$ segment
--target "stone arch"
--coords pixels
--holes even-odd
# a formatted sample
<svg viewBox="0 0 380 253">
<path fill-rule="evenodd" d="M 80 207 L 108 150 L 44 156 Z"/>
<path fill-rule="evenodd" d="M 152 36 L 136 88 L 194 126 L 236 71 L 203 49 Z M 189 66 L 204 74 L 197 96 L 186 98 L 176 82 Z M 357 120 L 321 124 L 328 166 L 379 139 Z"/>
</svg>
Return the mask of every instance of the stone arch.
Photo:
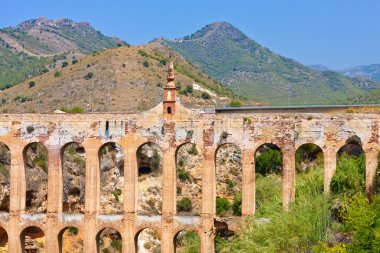
<svg viewBox="0 0 380 253">
<path fill-rule="evenodd" d="M 138 190 L 137 213 L 145 215 L 160 215 L 162 211 L 162 151 L 159 145 L 155 143 L 151 142 L 146 142 L 137 149 L 136 154 L 138 169 L 137 173 L 138 175 Z"/>
<path fill-rule="evenodd" d="M 298 196 L 304 192 L 305 192 L 305 188 L 313 187 L 313 192 L 318 193 L 322 193 L 324 185 L 324 153 L 321 147 L 313 143 L 305 143 L 300 145 L 296 151 L 295 157 L 296 177 L 296 202 Z"/>
<path fill-rule="evenodd" d="M 156 230 L 149 227 L 146 227 L 139 230 L 138 231 L 135 236 L 135 252 L 138 253 L 145 252 L 149 249 L 149 252 L 161 252 L 161 236 Z M 144 250 L 145 248 L 145 251 L 141 251 Z"/>
<path fill-rule="evenodd" d="M 84 147 L 80 143 L 74 142 L 70 142 L 63 146 L 61 150 L 62 178 L 63 191 L 62 204 L 62 211 L 72 213 L 84 213 L 85 203 L 85 195 L 86 173 L 86 152 Z"/>
<path fill-rule="evenodd" d="M 124 198 L 123 194 L 124 184 L 124 154 L 123 150 L 120 145 L 114 142 L 108 142 L 101 146 L 98 156 L 99 158 L 100 191 L 100 212 L 104 214 L 118 214 L 123 213 L 123 203 Z"/>
<path fill-rule="evenodd" d="M 174 250 L 175 253 L 188 252 L 200 253 L 201 251 L 201 238 L 197 231 L 195 230 L 187 229 L 183 229 L 176 232 L 173 238 L 173 242 Z"/>
<path fill-rule="evenodd" d="M 107 248 L 109 252 L 113 252 L 117 253 L 122 252 L 122 237 L 119 231 L 111 227 L 107 227 L 102 229 L 98 232 L 96 236 L 97 252 L 100 253 L 105 252 Z"/>
<path fill-rule="evenodd" d="M 44 231 L 40 228 L 36 226 L 29 226 L 22 230 L 21 234 L 20 235 L 20 239 L 22 252 L 35 252 L 42 253 L 46 252 L 45 245 L 45 238 L 44 240 L 45 235 Z"/>
<path fill-rule="evenodd" d="M 2 227 L 0 227 L 0 252 L 8 252 L 8 234 L 6 230 Z"/>
<path fill-rule="evenodd" d="M 58 235 L 59 253 L 70 252 L 83 252 L 84 248 L 83 241 L 82 232 L 76 227 L 71 226 L 63 228 Z M 65 243 L 66 239 L 69 243 Z"/>
<path fill-rule="evenodd" d="M 225 143 L 219 146 L 218 146 L 215 152 L 215 167 L 216 189 L 216 214 L 219 216 L 241 216 L 242 192 L 242 151 L 238 145 L 231 143 Z"/>
<path fill-rule="evenodd" d="M 25 173 L 26 185 L 26 196 L 25 211 L 32 213 L 46 213 L 47 207 L 48 185 L 48 152 L 46 147 L 42 143 L 38 142 L 33 142 L 26 145 L 23 151 Z"/>
<path fill-rule="evenodd" d="M 175 153 L 176 163 L 176 210 L 177 214 L 194 215 L 199 215 L 201 211 L 202 201 L 202 171 L 200 166 L 202 158 L 198 149 L 195 143 L 186 142 L 180 145 L 177 149 Z"/>
<path fill-rule="evenodd" d="M 0 188 L 1 186 L 0 193 L 0 212 L 9 212 L 10 196 L 10 180 L 11 158 L 11 153 L 9 147 L 5 144 L 1 142 L 0 143 Z"/>
<path fill-rule="evenodd" d="M 283 157 L 281 149 L 278 145 L 273 143 L 264 143 L 257 147 L 255 154 L 255 172 L 256 176 L 255 183 L 256 196 L 255 203 L 256 209 L 258 213 L 262 210 L 265 210 L 265 206 L 274 203 L 280 209 L 282 209 L 282 185 L 283 163 Z"/>
<path fill-rule="evenodd" d="M 364 149 L 363 151 L 362 143 L 359 137 L 354 135 L 347 139 L 344 145 L 340 147 L 336 154 L 336 168 L 335 173 L 332 178 L 330 185 L 332 192 L 336 194 L 342 193 L 349 194 L 353 194 L 359 191 L 365 191 L 366 161 Z"/>
</svg>

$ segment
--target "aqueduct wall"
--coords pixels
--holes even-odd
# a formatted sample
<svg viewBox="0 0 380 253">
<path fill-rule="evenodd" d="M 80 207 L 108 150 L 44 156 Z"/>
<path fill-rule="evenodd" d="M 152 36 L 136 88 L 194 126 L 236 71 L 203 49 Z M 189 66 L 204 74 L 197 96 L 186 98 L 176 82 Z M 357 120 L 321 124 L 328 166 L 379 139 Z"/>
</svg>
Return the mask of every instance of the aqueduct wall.
<svg viewBox="0 0 380 253">
<path fill-rule="evenodd" d="M 97 252 L 96 243 L 97 234 L 105 227 L 111 227 L 119 231 L 122 236 L 123 252 L 135 252 L 135 237 L 143 228 L 152 228 L 160 234 L 162 252 L 169 253 L 174 251 L 173 239 L 178 232 L 184 229 L 193 230 L 200 236 L 202 252 L 214 252 L 214 227 L 216 190 L 215 179 L 215 153 L 218 147 L 225 143 L 234 143 L 241 149 L 243 170 L 242 181 L 242 215 L 252 215 L 255 211 L 255 153 L 257 148 L 264 143 L 272 143 L 280 147 L 283 154 L 283 202 L 284 208 L 295 199 L 295 152 L 302 144 L 313 143 L 322 148 L 324 155 L 324 188 L 328 193 L 331 180 L 336 168 L 336 153 L 350 137 L 356 136 L 360 138 L 366 157 L 366 185 L 368 193 L 372 189 L 378 161 L 379 141 L 379 115 L 373 114 L 293 113 L 223 113 L 217 114 L 196 112 L 177 105 L 175 115 L 164 114 L 161 105 L 143 114 L 83 114 L 79 115 L 65 114 L 38 115 L 32 114 L 12 115 L 0 114 L 0 141 L 9 147 L 11 154 L 10 185 L 10 212 L 0 214 L 0 226 L 7 231 L 9 252 L 22 253 L 20 235 L 25 228 L 32 226 L 40 227 L 46 235 L 46 252 L 60 252 L 60 243 L 59 236 L 65 228 L 73 226 L 84 231 L 84 251 L 90 253 Z M 163 151 L 162 216 L 145 216 L 137 215 L 137 169 L 136 152 L 140 146 L 147 142 L 153 142 L 159 145 Z M 188 142 L 196 144 L 202 155 L 202 204 L 200 216 L 189 217 L 176 215 L 176 165 L 175 157 L 177 148 Z M 100 215 L 100 202 L 99 149 L 107 142 L 115 142 L 121 146 L 125 155 L 124 172 L 124 213 L 119 215 Z M 86 176 L 85 214 L 68 214 L 62 212 L 62 147 L 71 142 L 81 143 L 86 150 Z M 25 212 L 26 184 L 23 150 L 31 142 L 42 142 L 48 150 L 48 197 L 46 214 L 31 214 Z"/>
</svg>

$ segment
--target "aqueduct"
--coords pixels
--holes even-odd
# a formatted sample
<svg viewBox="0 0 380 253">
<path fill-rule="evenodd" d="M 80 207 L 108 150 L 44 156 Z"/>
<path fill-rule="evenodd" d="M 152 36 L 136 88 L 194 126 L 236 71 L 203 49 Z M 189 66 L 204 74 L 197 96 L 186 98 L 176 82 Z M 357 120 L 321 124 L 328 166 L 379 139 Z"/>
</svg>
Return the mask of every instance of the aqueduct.
<svg viewBox="0 0 380 253">
<path fill-rule="evenodd" d="M 285 209 L 295 198 L 295 152 L 302 144 L 311 143 L 318 145 L 324 153 L 324 189 L 327 194 L 336 168 L 336 152 L 354 137 L 360 139 L 361 145 L 366 157 L 366 191 L 371 194 L 374 185 L 380 147 L 379 138 L 379 115 L 375 114 L 298 112 L 290 111 L 263 113 L 246 110 L 204 112 L 199 110 L 190 110 L 180 105 L 175 96 L 175 88 L 169 85 L 165 89 L 165 97 L 164 102 L 151 110 L 141 114 L 53 114 L 47 115 L 25 114 L 0 114 L 0 141 L 8 147 L 11 155 L 10 178 L 10 196 L 9 211 L 0 213 L 0 225 L 8 236 L 8 251 L 14 253 L 23 253 L 23 234 L 26 229 L 32 227 L 39 228 L 46 235 L 46 252 L 62 252 L 62 232 L 69 227 L 76 227 L 83 232 L 84 253 L 99 252 L 97 238 L 104 228 L 111 227 L 120 233 L 123 253 L 136 252 L 136 239 L 141 230 L 148 228 L 153 229 L 161 237 L 161 251 L 166 253 L 175 252 L 173 241 L 178 232 L 184 230 L 193 230 L 200 236 L 202 252 L 214 252 L 215 220 L 219 219 L 215 212 L 216 184 L 216 153 L 219 147 L 225 144 L 233 144 L 240 149 L 242 158 L 241 188 L 242 192 L 242 216 L 255 215 L 255 152 L 263 143 L 271 143 L 277 145 L 283 153 L 282 202 Z M 201 157 L 199 168 L 202 181 L 200 212 L 197 216 L 181 215 L 176 211 L 176 157 L 178 148 L 187 143 L 196 144 Z M 136 153 L 144 143 L 154 143 L 162 150 L 162 206 L 159 215 L 138 214 L 138 176 L 139 162 Z M 100 200 L 101 188 L 100 165 L 100 150 L 106 143 L 116 143 L 124 155 L 123 203 L 121 212 L 116 214 L 103 214 Z M 36 213 L 26 211 L 26 186 L 29 180 L 26 176 L 25 147 L 34 142 L 42 143 L 46 148 L 48 161 L 46 212 Z M 77 213 L 70 213 L 64 209 L 63 163 L 64 149 L 70 143 L 80 143 L 86 155 L 85 174 L 84 209 Z"/>
</svg>

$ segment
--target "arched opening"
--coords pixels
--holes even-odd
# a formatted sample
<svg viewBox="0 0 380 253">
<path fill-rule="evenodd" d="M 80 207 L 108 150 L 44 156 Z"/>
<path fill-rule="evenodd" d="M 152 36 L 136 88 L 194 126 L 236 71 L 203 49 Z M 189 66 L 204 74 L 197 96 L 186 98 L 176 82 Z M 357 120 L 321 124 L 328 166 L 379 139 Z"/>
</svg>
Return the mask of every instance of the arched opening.
<svg viewBox="0 0 380 253">
<path fill-rule="evenodd" d="M 196 232 L 189 230 L 182 230 L 175 235 L 174 240 L 174 245 L 175 253 L 200 253 L 201 251 L 201 242 L 200 238 Z"/>
<path fill-rule="evenodd" d="M 196 145 L 192 143 L 187 143 L 182 145 L 177 149 L 176 156 L 176 168 L 177 172 L 176 177 L 176 206 L 177 214 L 190 215 L 199 215 L 201 211 L 202 197 L 202 171 L 199 165 L 201 164 L 202 157 L 197 149 Z"/>
<path fill-rule="evenodd" d="M 257 148 L 255 155 L 256 193 L 256 214 L 258 217 L 265 216 L 273 210 L 282 210 L 282 174 L 283 162 L 281 149 L 277 145 L 270 143 L 266 143 Z"/>
<path fill-rule="evenodd" d="M 45 234 L 40 228 L 33 226 L 25 228 L 20 235 L 20 239 L 22 250 L 22 252 L 29 253 L 45 253 Z"/>
<path fill-rule="evenodd" d="M 61 156 L 62 160 L 63 192 L 63 196 L 62 211 L 68 213 L 84 213 L 85 203 L 85 194 L 86 172 L 86 155 L 84 147 L 78 143 L 73 142 L 68 144 L 63 147 Z"/>
<path fill-rule="evenodd" d="M 331 191 L 335 194 L 339 194 L 352 195 L 356 193 L 365 191 L 365 176 L 366 164 L 364 151 L 363 151 L 361 142 L 359 137 L 353 136 L 347 140 L 346 144 L 339 149 L 336 155 L 336 159 L 337 163 L 335 174 L 331 181 Z"/>
<path fill-rule="evenodd" d="M 113 142 L 105 144 L 101 147 L 99 151 L 100 185 L 100 203 L 101 213 L 106 214 L 118 214 L 123 213 L 123 203 L 124 195 L 123 197 L 124 179 L 124 154 L 122 148 L 117 144 Z"/>
<path fill-rule="evenodd" d="M 159 234 L 154 230 L 149 228 L 146 228 L 142 230 L 135 236 L 135 252 L 138 253 L 148 253 L 152 252 L 153 253 L 157 253 L 161 252 L 161 239 Z"/>
<path fill-rule="evenodd" d="M 104 252 L 113 253 L 121 253 L 122 251 L 122 237 L 120 233 L 116 230 L 112 228 L 109 227 L 102 230 L 98 233 L 96 237 L 97 247 L 97 252 L 100 253 L 106 253 Z"/>
<path fill-rule="evenodd" d="M 10 178 L 11 156 L 10 151 L 8 147 L 8 146 L 3 143 L 0 142 L 0 182 L 1 186 L 0 191 L 0 212 L 9 212 L 10 194 Z"/>
<path fill-rule="evenodd" d="M 76 227 L 68 227 L 61 231 L 58 236 L 59 247 L 60 251 L 59 253 L 79 253 L 84 251 L 84 247 L 82 231 L 81 231 Z"/>
<path fill-rule="evenodd" d="M 1 227 L 0 228 L 0 252 L 8 252 L 8 235 L 5 229 Z"/>
<path fill-rule="evenodd" d="M 241 216 L 242 192 L 242 152 L 236 145 L 232 144 L 224 144 L 219 146 L 217 150 L 215 155 L 216 177 L 216 212 L 217 216 Z"/>
<path fill-rule="evenodd" d="M 25 208 L 26 212 L 31 213 L 45 213 L 47 208 L 48 183 L 48 152 L 46 148 L 43 144 L 36 142 L 27 145 L 24 150 L 25 177 L 26 179 L 26 203 Z"/>
<path fill-rule="evenodd" d="M 162 152 L 160 148 L 157 144 L 149 142 L 144 144 L 139 147 L 137 151 L 138 173 L 138 202 L 137 213 L 143 215 L 160 215 L 162 208 Z"/>
<path fill-rule="evenodd" d="M 309 197 L 316 194 L 323 194 L 324 178 L 324 157 L 322 149 L 317 145 L 311 143 L 307 143 L 302 145 L 297 149 L 295 157 L 296 171 L 296 202 L 299 196 L 303 196 L 306 194 L 311 194 Z"/>
<path fill-rule="evenodd" d="M 170 107 L 167 108 L 167 113 L 170 114 L 172 113 L 172 108 Z"/>
</svg>

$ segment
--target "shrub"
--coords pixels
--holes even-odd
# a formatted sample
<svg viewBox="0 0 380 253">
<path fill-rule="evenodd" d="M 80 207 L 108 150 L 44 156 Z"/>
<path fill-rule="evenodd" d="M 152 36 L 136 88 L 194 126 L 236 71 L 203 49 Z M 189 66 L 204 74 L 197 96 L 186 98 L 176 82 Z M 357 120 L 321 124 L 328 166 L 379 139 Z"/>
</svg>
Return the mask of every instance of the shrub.
<svg viewBox="0 0 380 253">
<path fill-rule="evenodd" d="M 117 43 L 117 47 L 122 47 L 122 43 Z"/>
<path fill-rule="evenodd" d="M 186 197 L 183 198 L 179 201 L 177 203 L 177 211 L 182 212 L 187 212 L 191 211 L 193 207 L 192 208 L 192 203 L 190 199 Z"/>
<path fill-rule="evenodd" d="M 178 178 L 183 182 L 189 179 L 189 172 L 184 170 L 185 169 L 181 168 L 178 171 Z"/>
<path fill-rule="evenodd" d="M 242 105 L 243 104 L 239 101 L 231 101 L 228 106 L 231 107 L 241 107 Z"/>
<path fill-rule="evenodd" d="M 78 233 L 78 228 L 74 227 L 69 227 L 68 230 L 69 234 L 72 235 L 77 235 Z"/>
<path fill-rule="evenodd" d="M 67 63 L 66 61 L 62 63 L 62 68 L 64 68 L 68 66 L 68 61 Z"/>
<path fill-rule="evenodd" d="M 206 92 L 202 92 L 201 97 L 204 99 L 210 99 L 211 98 L 210 94 Z"/>
<path fill-rule="evenodd" d="M 234 200 L 232 204 L 232 210 L 234 215 L 237 216 L 241 216 L 242 214 L 241 206 L 242 204 L 242 193 L 237 193 L 234 198 Z"/>
<path fill-rule="evenodd" d="M 182 86 L 182 85 L 181 81 L 178 81 L 176 85 L 177 89 L 177 90 L 181 90 Z"/>
<path fill-rule="evenodd" d="M 59 77 L 61 76 L 61 72 L 57 71 L 54 73 L 54 77 L 58 78 Z"/>
<path fill-rule="evenodd" d="M 72 62 L 72 64 L 75 64 L 79 62 L 78 59 L 73 59 Z"/>
<path fill-rule="evenodd" d="M 84 78 L 87 80 L 92 79 L 94 75 L 92 72 L 88 72 L 86 76 Z"/>
<path fill-rule="evenodd" d="M 36 85 L 35 81 L 30 81 L 28 85 L 29 88 L 31 88 L 35 86 Z"/>
<path fill-rule="evenodd" d="M 7 100 L 3 98 L 1 101 L 1 104 L 4 104 L 2 105 L 6 104 Z"/>
<path fill-rule="evenodd" d="M 227 199 L 223 197 L 219 197 L 219 195 L 216 199 L 216 214 L 220 216 L 222 216 L 226 214 L 230 211 L 231 207 L 231 205 L 228 199 Z"/>
<path fill-rule="evenodd" d="M 111 243 L 111 247 L 115 249 L 119 252 L 121 252 L 122 248 L 122 242 L 119 240 L 112 240 Z"/>
<path fill-rule="evenodd" d="M 280 174 L 282 171 L 282 154 L 279 150 L 269 149 L 267 151 L 263 153 L 256 157 L 256 173 L 260 173 L 262 176 L 266 176 L 268 174 Z"/>
<path fill-rule="evenodd" d="M 143 63 L 144 68 L 145 67 L 149 67 L 149 63 L 146 59 Z"/>
<path fill-rule="evenodd" d="M 193 86 L 191 85 L 187 85 L 185 91 L 187 93 L 192 93 L 193 91 Z"/>
<path fill-rule="evenodd" d="M 235 182 L 229 178 L 228 178 L 224 180 L 226 181 L 225 182 L 227 186 L 228 190 L 232 190 L 235 186 Z"/>
<path fill-rule="evenodd" d="M 193 155 L 195 156 L 199 154 L 199 153 L 197 149 L 196 144 L 192 144 L 190 148 L 189 150 L 188 148 L 188 154 Z"/>
<path fill-rule="evenodd" d="M 61 107 L 61 109 L 60 110 L 67 113 L 84 113 L 84 109 L 78 106 L 75 106 L 70 109 L 66 109 L 65 107 Z"/>
</svg>

